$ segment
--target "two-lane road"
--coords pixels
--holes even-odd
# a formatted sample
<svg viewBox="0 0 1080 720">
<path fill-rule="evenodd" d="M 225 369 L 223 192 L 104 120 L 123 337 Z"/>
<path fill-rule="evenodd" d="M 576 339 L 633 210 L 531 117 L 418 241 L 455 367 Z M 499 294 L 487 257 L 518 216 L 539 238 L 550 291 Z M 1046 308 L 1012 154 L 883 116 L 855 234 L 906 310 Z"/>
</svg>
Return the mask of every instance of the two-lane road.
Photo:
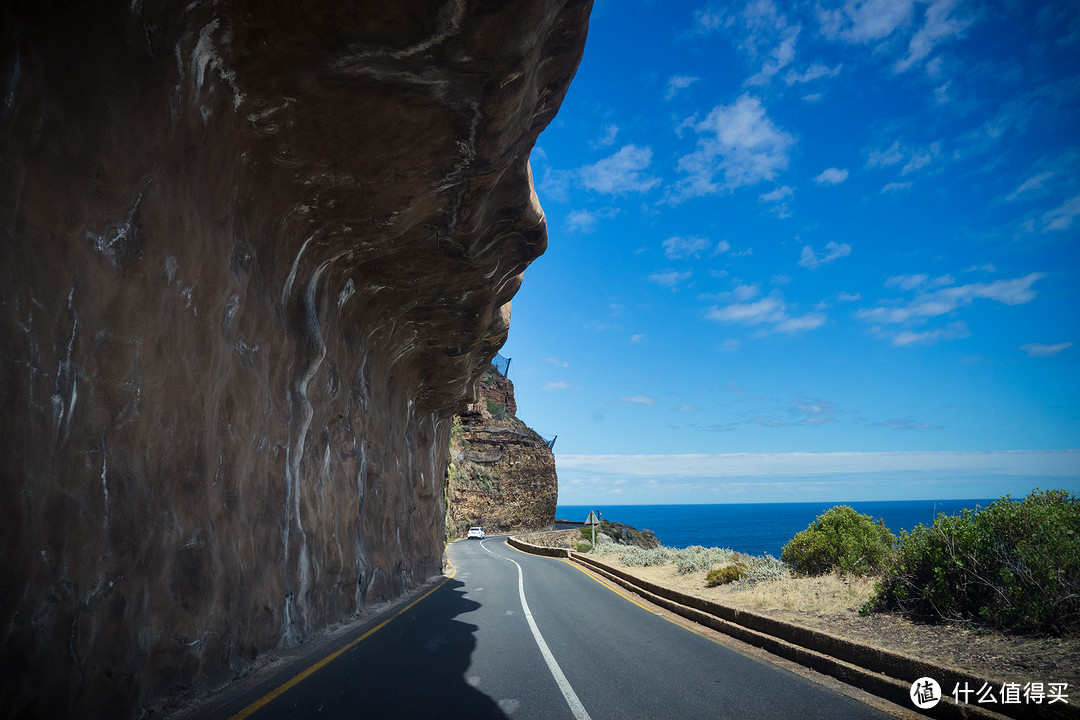
<svg viewBox="0 0 1080 720">
<path fill-rule="evenodd" d="M 446 551 L 457 573 L 441 587 L 327 664 L 245 717 L 262 718 L 318 717 L 323 718 L 510 718 L 517 720 L 642 718 L 883 718 L 890 716 L 765 661 L 743 655 L 669 621 L 619 595 L 567 561 L 524 554 L 506 545 L 502 538 L 452 543 Z"/>
</svg>

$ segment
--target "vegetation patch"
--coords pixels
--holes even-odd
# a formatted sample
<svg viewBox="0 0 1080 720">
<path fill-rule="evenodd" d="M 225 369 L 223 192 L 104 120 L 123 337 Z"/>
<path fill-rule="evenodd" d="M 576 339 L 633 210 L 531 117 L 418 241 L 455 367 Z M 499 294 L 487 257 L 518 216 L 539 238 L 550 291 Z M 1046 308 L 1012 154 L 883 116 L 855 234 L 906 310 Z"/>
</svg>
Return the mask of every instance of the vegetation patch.
<svg viewBox="0 0 1080 720">
<path fill-rule="evenodd" d="M 882 521 L 875 522 L 872 517 L 857 512 L 849 506 L 841 505 L 830 509 L 816 518 L 807 529 L 796 534 L 782 550 L 781 559 L 792 566 L 797 573 L 809 576 L 826 574 L 836 569 L 842 574 L 866 575 L 880 571 L 895 545 L 896 537 L 887 529 Z"/>
<path fill-rule="evenodd" d="M 706 587 L 715 587 L 720 585 L 729 584 L 742 579 L 746 576 L 746 565 L 743 563 L 736 563 L 722 567 L 713 569 L 707 572 L 706 577 Z"/>
<path fill-rule="evenodd" d="M 863 607 L 864 612 L 892 609 L 919 617 L 951 621 L 975 622 L 1008 632 L 1062 635 L 1080 632 L 1080 500 L 1064 490 L 1036 491 L 1021 501 L 1013 501 L 1007 496 L 978 512 L 967 510 L 956 516 L 939 515 L 931 527 L 919 525 L 910 533 L 902 533 L 897 551 L 885 562 L 885 572 L 872 600 Z"/>
</svg>

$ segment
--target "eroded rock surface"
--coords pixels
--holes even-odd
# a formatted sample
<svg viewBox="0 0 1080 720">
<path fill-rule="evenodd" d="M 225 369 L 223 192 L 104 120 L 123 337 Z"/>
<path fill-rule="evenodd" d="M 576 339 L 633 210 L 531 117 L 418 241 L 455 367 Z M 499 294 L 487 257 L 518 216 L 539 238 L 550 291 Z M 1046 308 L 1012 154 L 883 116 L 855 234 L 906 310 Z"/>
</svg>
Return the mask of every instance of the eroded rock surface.
<svg viewBox="0 0 1080 720">
<path fill-rule="evenodd" d="M 558 493 L 555 457 L 548 441 L 516 417 L 517 405 L 512 382 L 492 367 L 482 375 L 478 384 L 478 400 L 470 405 L 456 418 L 451 438 L 451 460 L 447 475 L 447 533 L 450 538 L 464 537 L 470 526 L 481 525 L 488 534 L 547 529 L 554 524 Z"/>
<path fill-rule="evenodd" d="M 562 100 L 583 49 L 590 0 L 491 2 L 218 2 L 43 0 L 0 7 L 0 500 L 0 690 L 0 714 L 33 717 L 120 717 L 133 715 L 166 695 L 223 684 L 266 649 L 300 642 L 315 629 L 406 589 L 440 570 L 443 535 L 443 487 L 451 414 L 472 398 L 473 384 L 506 336 L 509 304 L 526 266 L 546 248 L 546 230 L 528 170 L 528 152 Z"/>
</svg>

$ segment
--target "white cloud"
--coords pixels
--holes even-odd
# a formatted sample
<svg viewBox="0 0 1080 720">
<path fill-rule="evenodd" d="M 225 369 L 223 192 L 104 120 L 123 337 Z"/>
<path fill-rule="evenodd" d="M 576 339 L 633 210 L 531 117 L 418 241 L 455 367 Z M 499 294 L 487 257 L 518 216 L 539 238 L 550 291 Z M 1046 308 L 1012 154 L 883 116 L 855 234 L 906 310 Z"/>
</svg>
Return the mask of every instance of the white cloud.
<svg viewBox="0 0 1080 720">
<path fill-rule="evenodd" d="M 912 275 L 903 275 L 893 276 L 887 279 L 885 283 L 885 287 L 895 287 L 899 286 L 902 290 L 907 291 L 918 287 L 927 282 L 928 276 L 924 274 L 916 274 Z"/>
<path fill-rule="evenodd" d="M 693 237 L 685 238 L 676 236 L 669 238 L 663 242 L 663 246 L 666 257 L 670 259 L 681 259 L 698 256 L 703 252 L 710 249 L 712 246 L 711 242 L 705 238 Z"/>
<path fill-rule="evenodd" d="M 619 214 L 620 210 L 617 208 L 606 208 L 593 211 L 585 210 L 575 210 L 567 214 L 566 221 L 567 232 L 574 233 L 586 234 L 594 231 L 601 220 L 605 219 L 609 219 Z"/>
<path fill-rule="evenodd" d="M 946 288 L 921 294 L 906 304 L 895 307 L 880 306 L 858 311 L 855 316 L 868 321 L 897 324 L 948 314 L 963 306 L 970 305 L 975 299 L 988 299 L 1009 305 L 1026 304 L 1037 296 L 1031 285 L 1043 277 L 1044 273 L 1031 273 L 1023 277 L 986 283 L 974 283 Z"/>
<path fill-rule="evenodd" d="M 567 216 L 566 225 L 568 231 L 572 233 L 588 233 L 595 230 L 598 220 L 594 214 L 586 210 L 571 211 Z"/>
<path fill-rule="evenodd" d="M 789 71 L 785 76 L 784 80 L 787 85 L 800 84 L 808 83 L 818 79 L 835 77 L 842 70 L 842 65 L 838 64 L 834 69 L 820 63 L 815 63 L 810 66 L 802 73 L 797 73 L 793 70 Z"/>
<path fill-rule="evenodd" d="M 872 167 L 886 167 L 897 164 L 903 160 L 905 156 L 905 152 L 901 147 L 899 141 L 896 141 L 888 148 L 884 150 L 874 150 L 869 153 L 867 162 L 867 166 Z"/>
<path fill-rule="evenodd" d="M 745 82 L 749 85 L 765 85 L 782 69 L 793 61 L 795 54 L 795 44 L 801 28 L 796 25 L 783 28 L 781 41 L 772 51 L 769 58 L 764 62 L 760 71 Z"/>
<path fill-rule="evenodd" d="M 946 328 L 918 332 L 908 331 L 897 332 L 892 339 L 894 346 L 903 346 L 915 344 L 927 344 L 942 340 L 957 339 L 967 337 L 971 334 L 965 323 L 961 322 L 950 323 Z"/>
<path fill-rule="evenodd" d="M 817 312 L 795 317 L 790 316 L 788 305 L 779 291 L 774 291 L 768 296 L 755 301 L 760 292 L 756 286 L 740 285 L 725 296 L 735 301 L 728 304 L 713 306 L 706 313 L 707 319 L 730 324 L 738 324 L 750 326 L 772 325 L 772 331 L 788 333 L 799 332 L 814 329 L 824 324 L 828 317 L 823 313 Z"/>
<path fill-rule="evenodd" d="M 834 185 L 842 183 L 847 179 L 849 174 L 847 170 L 831 167 L 823 171 L 813 179 L 816 184 L 830 185 Z"/>
<path fill-rule="evenodd" d="M 881 193 L 883 194 L 890 193 L 908 189 L 914 184 L 910 182 L 891 182 L 883 186 Z"/>
<path fill-rule="evenodd" d="M 909 0 L 847 0 L 842 8 L 835 10 L 825 9 L 818 5 L 817 14 L 823 35 L 829 40 L 842 40 L 854 43 L 869 43 L 884 40 L 900 27 L 910 23 L 914 2 Z"/>
<path fill-rule="evenodd" d="M 1052 178 L 1056 174 L 1053 172 L 1045 172 L 1034 176 L 1021 183 L 1015 190 L 1006 197 L 1006 201 L 1013 201 L 1023 194 L 1041 189 L 1046 181 Z"/>
<path fill-rule="evenodd" d="M 670 78 L 667 85 L 667 89 L 665 95 L 665 99 L 670 100 L 676 96 L 680 91 L 689 87 L 700 80 L 700 77 L 693 76 L 677 75 Z"/>
<path fill-rule="evenodd" d="M 786 305 L 778 291 L 769 296 L 755 302 L 737 302 L 721 307 L 713 307 L 706 314 L 707 319 L 728 323 L 737 323 L 749 325 L 755 325 L 765 323 L 779 323 L 787 320 Z"/>
<path fill-rule="evenodd" d="M 850 255 L 851 247 L 849 244 L 839 244 L 834 241 L 830 241 L 826 246 L 824 254 L 818 256 L 810 245 L 804 246 L 798 265 L 812 270 L 816 269 L 820 266 Z"/>
<path fill-rule="evenodd" d="M 824 313 L 816 312 L 818 313 L 811 313 L 798 317 L 789 319 L 776 325 L 775 330 L 779 332 L 796 332 L 818 328 L 826 322 L 826 316 Z"/>
<path fill-rule="evenodd" d="M 654 397 L 643 395 L 635 395 L 633 396 L 622 396 L 612 401 L 608 404 L 617 405 L 624 405 L 628 406 L 641 405 L 652 405 L 656 403 L 656 399 Z"/>
<path fill-rule="evenodd" d="M 595 141 L 595 145 L 599 147 L 604 147 L 613 145 L 619 130 L 618 126 L 614 124 L 610 124 L 604 127 L 603 134 Z"/>
<path fill-rule="evenodd" d="M 1039 475 L 1074 479 L 1080 476 L 1080 450 L 1005 450 L 980 452 L 945 451 L 877 452 L 821 452 L 698 454 L 668 455 L 558 455 L 557 460 L 560 474 L 565 469 L 604 475 L 645 478 L 689 477 L 706 478 L 735 477 L 756 477 L 938 471 L 1021 476 Z"/>
<path fill-rule="evenodd" d="M 545 362 L 563 368 L 569 367 L 569 362 L 561 361 L 558 357 L 552 356 L 545 359 Z"/>
<path fill-rule="evenodd" d="M 933 0 L 926 9 L 923 25 L 910 39 L 907 55 L 893 66 L 895 72 L 902 73 L 931 54 L 937 45 L 950 38 L 958 36 L 972 23 L 969 18 L 960 18 L 953 16 L 953 10 L 959 5 L 959 0 Z"/>
<path fill-rule="evenodd" d="M 837 297 L 837 300 L 841 302 L 850 302 L 857 301 L 862 299 L 862 295 L 859 293 L 854 293 L 840 292 Z"/>
<path fill-rule="evenodd" d="M 553 381 L 545 384 L 541 389 L 542 391 L 561 390 L 569 389 L 571 387 L 569 383 L 565 381 Z"/>
<path fill-rule="evenodd" d="M 643 174 L 651 164 L 652 150 L 648 147 L 641 147 L 631 144 L 623 147 L 614 154 L 595 163 L 582 167 L 578 173 L 582 186 L 602 194 L 621 195 L 632 193 L 644 193 L 659 185 L 661 179 Z"/>
<path fill-rule="evenodd" d="M 1045 224 L 1044 229 L 1047 231 L 1058 231 L 1068 229 L 1072 224 L 1074 220 L 1080 213 L 1080 195 L 1076 195 L 1066 201 L 1060 206 L 1048 212 L 1042 217 Z"/>
<path fill-rule="evenodd" d="M 690 278 L 693 274 L 689 271 L 681 272 L 674 270 L 667 270 L 650 274 L 647 278 L 651 281 L 664 286 L 673 288 L 682 282 Z"/>
<path fill-rule="evenodd" d="M 795 141 L 793 137 L 779 128 L 768 118 L 760 100 L 744 94 L 732 104 L 715 107 L 705 119 L 691 125 L 700 137 L 695 151 L 678 159 L 677 168 L 687 176 L 679 184 L 673 199 L 677 201 L 773 180 L 788 164 L 788 154 Z"/>
<path fill-rule="evenodd" d="M 630 342 L 634 344 L 642 343 L 646 341 L 647 337 L 645 334 L 635 334 L 630 338 Z"/>
<path fill-rule="evenodd" d="M 762 202 L 775 203 L 793 195 L 794 191 L 791 187 L 784 185 L 759 196 L 759 201 Z"/>
<path fill-rule="evenodd" d="M 1073 342 L 1063 342 L 1054 345 L 1050 345 L 1039 343 L 1029 343 L 1021 346 L 1020 349 L 1024 351 L 1027 357 L 1051 357 L 1059 355 L 1066 350 L 1073 346 Z"/>
</svg>

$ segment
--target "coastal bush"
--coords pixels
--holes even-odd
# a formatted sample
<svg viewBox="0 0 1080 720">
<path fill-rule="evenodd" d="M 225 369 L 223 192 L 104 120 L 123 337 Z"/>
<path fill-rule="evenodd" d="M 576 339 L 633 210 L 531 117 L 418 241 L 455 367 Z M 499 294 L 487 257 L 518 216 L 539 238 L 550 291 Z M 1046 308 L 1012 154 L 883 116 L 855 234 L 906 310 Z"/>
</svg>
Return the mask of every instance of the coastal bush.
<svg viewBox="0 0 1080 720">
<path fill-rule="evenodd" d="M 939 515 L 931 527 L 919 525 L 910 533 L 902 533 L 896 553 L 885 562 L 885 573 L 872 599 L 864 607 L 864 611 L 895 609 L 919 617 L 956 621 L 972 621 L 1009 632 L 1060 635 L 1080 632 L 1080 499 L 1064 490 L 1035 491 L 1020 502 L 1006 496 L 978 512 L 967 510 L 956 516 Z"/>
<path fill-rule="evenodd" d="M 742 579 L 746 576 L 747 568 L 746 564 L 741 562 L 737 562 L 732 564 L 710 570 L 706 576 L 706 587 L 715 587 L 724 584 L 728 584 Z"/>
<path fill-rule="evenodd" d="M 805 530 L 798 533 L 782 549 L 781 559 L 792 566 L 797 573 L 804 575 L 821 575 L 836 569 L 843 574 L 865 575 L 879 570 L 895 545 L 896 537 L 887 529 L 882 521 L 875 522 L 872 517 L 857 512 L 849 506 L 842 505 L 831 508 L 817 517 Z"/>
<path fill-rule="evenodd" d="M 694 572 L 708 571 L 716 564 L 722 564 L 729 563 L 736 554 L 727 548 L 707 548 L 697 545 L 678 550 L 675 559 L 675 574 L 682 575 Z"/>
<path fill-rule="evenodd" d="M 743 583 L 750 584 L 785 579 L 790 577 L 791 573 L 788 565 L 769 554 L 751 557 L 747 563 L 744 575 L 740 579 Z"/>
</svg>

